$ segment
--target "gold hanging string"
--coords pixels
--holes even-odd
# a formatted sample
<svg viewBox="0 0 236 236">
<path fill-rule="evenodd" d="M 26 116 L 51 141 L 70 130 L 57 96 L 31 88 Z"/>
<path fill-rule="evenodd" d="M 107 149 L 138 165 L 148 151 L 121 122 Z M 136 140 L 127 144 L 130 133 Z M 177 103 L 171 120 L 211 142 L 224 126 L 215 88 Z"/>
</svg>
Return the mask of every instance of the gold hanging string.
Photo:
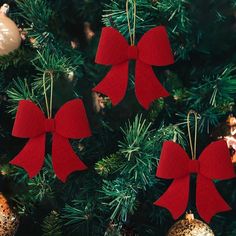
<svg viewBox="0 0 236 236">
<path fill-rule="evenodd" d="M 132 46 L 135 45 L 135 36 L 136 32 L 135 34 L 136 26 L 136 12 L 137 14 L 136 5 L 136 0 L 132 0 L 133 2 L 133 31 L 132 33 L 131 26 L 129 16 L 129 0 L 127 0 L 126 3 L 126 11 L 128 26 L 129 33 L 130 39 L 130 43 Z"/>
<path fill-rule="evenodd" d="M 198 122 L 198 116 L 197 112 L 196 112 L 192 110 L 191 109 L 188 113 L 187 118 L 187 124 L 189 140 L 191 152 L 192 158 L 194 160 L 196 160 L 196 152 L 197 138 Z M 193 144 L 191 135 L 190 122 L 190 115 L 193 114 L 194 116 L 195 121 L 194 128 L 194 147 Z"/>
<path fill-rule="evenodd" d="M 53 75 L 51 71 L 45 71 L 43 75 L 43 85 L 45 101 L 46 109 L 47 112 L 47 116 L 50 120 L 52 117 L 52 113 L 53 97 Z M 50 77 L 50 101 L 48 102 L 47 92 L 46 85 L 46 79 L 47 73 Z"/>
</svg>

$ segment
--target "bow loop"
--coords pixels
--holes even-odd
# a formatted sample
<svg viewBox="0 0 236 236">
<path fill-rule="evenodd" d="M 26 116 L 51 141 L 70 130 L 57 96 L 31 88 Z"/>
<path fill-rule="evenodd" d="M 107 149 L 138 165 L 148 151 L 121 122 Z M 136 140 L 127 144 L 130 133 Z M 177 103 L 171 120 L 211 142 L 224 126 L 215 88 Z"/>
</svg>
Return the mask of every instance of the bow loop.
<svg viewBox="0 0 236 236">
<path fill-rule="evenodd" d="M 148 31 L 143 35 L 138 44 L 139 52 L 139 59 L 145 63 L 150 65 L 161 66 L 166 66 L 174 63 L 174 60 L 170 44 L 168 39 L 168 35 L 164 26 L 158 26 Z"/>
<path fill-rule="evenodd" d="M 120 33 L 120 32 L 115 29 L 111 27 L 104 27 L 102 30 L 95 61 L 96 63 L 106 65 L 116 65 L 126 61 L 128 57 L 127 53 L 129 46 L 126 40 Z"/>
<path fill-rule="evenodd" d="M 41 110 L 31 101 L 29 100 L 20 100 L 19 104 L 13 128 L 12 133 L 13 136 L 21 138 L 30 138 L 35 137 L 45 132 L 45 125 L 44 120 L 45 122 L 45 117 Z"/>
<path fill-rule="evenodd" d="M 68 138 L 76 139 L 83 138 L 87 137 L 91 135 L 91 133 L 84 106 L 83 107 L 83 102 L 79 99 L 75 99 L 66 103 L 60 108 L 55 117 L 56 123 L 56 132 L 62 136 Z"/>
<path fill-rule="evenodd" d="M 160 158 L 160 161 L 157 169 L 156 176 L 161 178 L 170 179 L 181 178 L 179 177 L 187 176 L 189 173 L 189 168 L 188 166 L 189 158 L 187 154 L 182 147 L 178 144 L 174 142 L 170 141 L 165 141 L 167 142 L 164 142 Z"/>
<path fill-rule="evenodd" d="M 227 143 L 223 140 L 218 140 L 220 141 L 213 142 L 207 146 L 201 154 L 199 158 L 199 160 L 201 164 L 201 174 L 211 179 L 215 179 L 222 180 L 232 178 L 236 177 L 235 176 L 234 168 L 230 159 L 230 155 L 229 150 L 227 146 Z"/>
</svg>

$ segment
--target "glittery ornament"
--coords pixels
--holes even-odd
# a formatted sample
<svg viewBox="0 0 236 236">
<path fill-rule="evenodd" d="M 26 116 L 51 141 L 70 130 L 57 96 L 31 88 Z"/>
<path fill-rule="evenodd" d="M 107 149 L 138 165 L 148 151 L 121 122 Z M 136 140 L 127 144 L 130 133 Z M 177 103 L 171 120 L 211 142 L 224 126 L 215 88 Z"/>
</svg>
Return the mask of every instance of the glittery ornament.
<svg viewBox="0 0 236 236">
<path fill-rule="evenodd" d="M 180 220 L 175 223 L 170 229 L 167 235 L 168 236 L 214 236 L 214 234 L 210 227 L 206 224 L 203 222 L 199 220 L 194 218 L 194 215 L 190 213 L 191 214 L 186 214 L 185 219 Z"/>
<path fill-rule="evenodd" d="M 0 9 L 0 56 L 9 54 L 9 53 L 13 51 L 19 47 L 21 43 L 21 38 L 19 30 L 15 23 L 7 16 L 7 14 L 9 10 L 9 6 L 8 4 L 4 4 Z"/>
<path fill-rule="evenodd" d="M 8 203 L 7 199 L 4 197 L 2 193 L 0 193 L 0 235 L 3 236 L 14 236 L 17 230 L 19 224 L 19 220 L 17 216 L 12 210 Z"/>
</svg>

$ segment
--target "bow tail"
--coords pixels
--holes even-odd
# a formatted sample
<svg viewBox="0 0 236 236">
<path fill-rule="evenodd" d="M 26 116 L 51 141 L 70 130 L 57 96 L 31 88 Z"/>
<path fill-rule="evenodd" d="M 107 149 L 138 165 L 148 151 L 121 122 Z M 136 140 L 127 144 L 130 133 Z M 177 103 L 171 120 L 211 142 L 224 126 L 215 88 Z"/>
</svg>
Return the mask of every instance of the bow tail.
<svg viewBox="0 0 236 236">
<path fill-rule="evenodd" d="M 190 178 L 191 177 L 187 176 L 182 178 L 174 179 L 172 183 L 167 190 L 160 198 L 160 199 L 153 203 L 155 204 L 155 205 L 163 207 L 168 209 L 172 215 L 174 219 L 178 218 L 183 214 L 187 207 L 188 200 L 189 194 L 189 180 Z"/>
<path fill-rule="evenodd" d="M 207 178 L 206 177 L 202 175 L 198 175 L 197 180 L 196 204 L 199 214 L 203 220 L 204 219 L 206 222 L 210 222 L 211 218 L 216 214 L 220 212 L 231 210 L 231 209 L 218 192 L 214 184 L 211 179 Z"/>
<path fill-rule="evenodd" d="M 135 86 L 135 90 L 136 96 L 140 104 L 146 109 L 148 109 L 152 102 L 160 97 L 165 97 L 170 95 L 167 91 L 161 84 L 157 78 L 151 66 L 142 62 L 143 61 L 137 60 L 136 65 L 136 73 Z"/>
<path fill-rule="evenodd" d="M 52 155 L 52 162 L 55 173 L 58 178 L 63 182 L 65 182 L 68 176 L 69 175 L 73 172 L 78 170 L 81 171 L 87 169 L 86 165 L 80 160 L 74 152 L 67 138 L 65 138 L 58 134 L 53 134 Z"/>
<path fill-rule="evenodd" d="M 31 137 L 19 154 L 11 161 L 10 160 L 10 164 L 18 166 L 24 169 L 28 174 L 30 178 L 31 178 L 37 175 L 41 169 L 43 165 L 44 161 L 45 147 L 45 135 L 42 135 L 32 138 Z"/>
<path fill-rule="evenodd" d="M 93 91 L 98 92 L 107 96 L 111 99 L 111 101 L 114 106 L 118 104 L 124 97 L 126 93 L 128 81 L 128 62 L 125 62 L 120 64 L 112 66 L 111 70 L 108 73 L 105 77 L 93 90 Z"/>
</svg>

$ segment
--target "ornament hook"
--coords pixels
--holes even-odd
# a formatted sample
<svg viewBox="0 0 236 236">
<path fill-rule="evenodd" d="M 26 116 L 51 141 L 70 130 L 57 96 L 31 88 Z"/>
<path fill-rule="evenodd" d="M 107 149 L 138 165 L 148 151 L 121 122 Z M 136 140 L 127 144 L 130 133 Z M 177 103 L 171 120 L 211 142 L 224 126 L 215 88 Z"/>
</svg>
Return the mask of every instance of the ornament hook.
<svg viewBox="0 0 236 236">
<path fill-rule="evenodd" d="M 188 134 L 190 147 L 191 151 L 191 155 L 193 160 L 196 160 L 196 152 L 197 138 L 198 122 L 199 114 L 195 111 L 194 110 L 190 110 L 187 115 L 187 122 Z M 193 113 L 195 122 L 194 127 L 194 145 L 193 147 L 193 143 L 191 135 L 190 121 L 190 117 Z"/>
<path fill-rule="evenodd" d="M 133 4 L 132 3 L 133 7 L 133 33 L 131 30 L 131 26 L 129 16 L 129 0 L 127 0 L 126 3 L 126 11 L 128 26 L 129 33 L 131 46 L 135 45 L 135 38 L 136 22 L 136 12 L 137 14 L 136 5 L 136 0 L 132 0 Z"/>
<path fill-rule="evenodd" d="M 53 96 L 53 72 L 51 71 L 44 71 L 43 78 L 43 85 L 45 101 L 47 113 L 48 118 L 51 119 L 52 117 L 52 112 Z M 46 76 L 49 75 L 50 77 L 50 83 L 51 81 L 50 88 L 50 101 L 48 102 L 47 92 L 46 83 Z"/>
</svg>

